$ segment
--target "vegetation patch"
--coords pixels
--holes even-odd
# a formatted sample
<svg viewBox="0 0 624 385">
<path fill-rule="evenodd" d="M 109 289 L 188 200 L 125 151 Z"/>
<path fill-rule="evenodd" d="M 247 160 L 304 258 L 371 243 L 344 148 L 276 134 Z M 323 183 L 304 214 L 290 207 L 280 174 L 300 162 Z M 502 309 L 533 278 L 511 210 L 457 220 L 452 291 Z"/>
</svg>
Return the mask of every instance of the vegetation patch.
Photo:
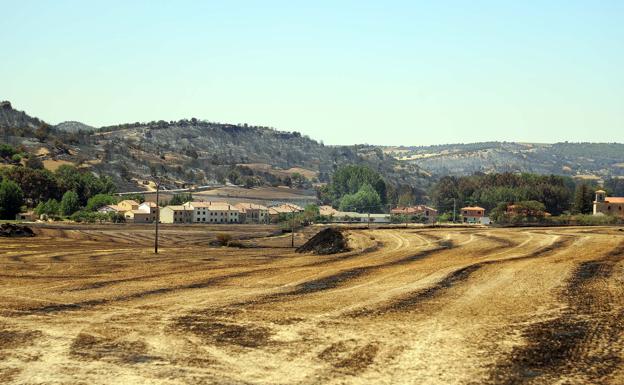
<svg viewBox="0 0 624 385">
<path fill-rule="evenodd" d="M 301 246 L 295 250 L 299 253 L 305 253 L 310 252 L 322 255 L 333 254 L 347 251 L 349 250 L 347 240 L 341 231 L 335 228 L 327 228 L 318 233 Z"/>
<path fill-rule="evenodd" d="M 197 335 L 211 344 L 223 346 L 235 346 L 247 348 L 257 348 L 269 344 L 272 333 L 269 328 L 246 324 L 233 323 L 229 318 L 216 317 L 214 316 L 222 313 L 215 314 L 193 314 L 181 317 L 175 323 L 175 328 Z M 230 315 L 229 311 L 221 314 L 224 315 Z"/>
<path fill-rule="evenodd" d="M 27 226 L 18 225 L 9 223 L 0 224 L 0 237 L 33 237 L 36 235 L 31 228 Z"/>
<path fill-rule="evenodd" d="M 133 364 L 151 361 L 155 358 L 147 354 L 148 350 L 147 343 L 140 341 L 129 341 L 112 338 L 107 338 L 81 333 L 73 341 L 70 347 L 70 355 L 76 358 L 86 360 L 108 360 L 123 363 Z"/>
</svg>

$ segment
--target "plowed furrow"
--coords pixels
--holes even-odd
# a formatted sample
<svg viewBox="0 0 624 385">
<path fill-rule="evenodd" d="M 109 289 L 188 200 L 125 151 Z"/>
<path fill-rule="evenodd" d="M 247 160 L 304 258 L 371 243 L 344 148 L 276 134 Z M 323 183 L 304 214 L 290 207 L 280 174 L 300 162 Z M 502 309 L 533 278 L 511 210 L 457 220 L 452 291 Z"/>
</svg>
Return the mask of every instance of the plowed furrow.
<svg viewBox="0 0 624 385">
<path fill-rule="evenodd" d="M 609 375 L 622 365 L 622 335 L 624 331 L 624 307 L 620 299 L 616 299 L 609 291 L 606 281 L 612 278 L 616 265 L 624 259 L 624 242 L 602 258 L 581 263 L 574 272 L 560 296 L 569 305 L 557 318 L 532 325 L 524 333 L 526 344 L 513 350 L 510 359 L 498 366 L 492 373 L 491 383 L 503 384 L 550 383 L 554 382 L 603 384 L 608 382 Z"/>
</svg>

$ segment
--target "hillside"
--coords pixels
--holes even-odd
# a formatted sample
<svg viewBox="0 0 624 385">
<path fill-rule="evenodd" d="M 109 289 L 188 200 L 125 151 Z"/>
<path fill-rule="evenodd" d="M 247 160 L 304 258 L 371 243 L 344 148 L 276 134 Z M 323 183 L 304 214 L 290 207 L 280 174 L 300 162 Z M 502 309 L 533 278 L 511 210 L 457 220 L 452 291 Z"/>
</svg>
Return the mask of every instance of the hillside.
<svg viewBox="0 0 624 385">
<path fill-rule="evenodd" d="M 96 173 L 111 176 L 121 191 L 147 190 L 149 181 L 157 174 L 166 189 L 230 183 L 245 186 L 289 186 L 308 189 L 316 184 L 328 182 L 333 171 L 343 164 L 365 164 L 380 172 L 391 186 L 390 194 L 396 195 L 409 188 L 417 198 L 425 198 L 427 190 L 438 177 L 445 175 L 468 175 L 477 172 L 530 172 L 540 174 L 557 174 L 595 180 L 624 175 L 624 144 L 608 143 L 567 143 L 545 144 L 498 142 L 412 147 L 380 147 L 367 145 L 327 146 L 298 132 L 279 131 L 269 127 L 227 124 L 195 119 L 125 124 L 96 128 L 74 121 L 67 121 L 54 126 L 13 108 L 9 102 L 1 102 L 0 107 L 0 140 L 15 146 L 23 146 L 30 152 L 38 155 L 49 169 L 70 163 L 89 169 Z"/>
<path fill-rule="evenodd" d="M 231 183 L 250 186 L 269 185 L 273 186 L 286 185 L 308 188 L 314 183 L 327 182 L 332 172 L 341 165 L 350 163 L 365 164 L 378 171 L 394 186 L 407 185 L 418 188 L 421 193 L 432 183 L 431 178 L 414 165 L 401 162 L 383 153 L 380 149 L 370 146 L 327 146 L 297 132 L 285 132 L 266 127 L 217 123 L 197 119 L 126 124 L 95 129 L 78 122 L 66 122 L 56 126 L 50 126 L 37 119 L 15 110 L 7 103 L 0 128 L 4 134 L 4 141 L 16 146 L 23 144 L 30 152 L 40 154 L 43 160 L 70 162 L 90 168 L 97 173 L 111 176 L 122 191 L 133 191 L 144 188 L 147 180 L 151 180 L 153 175 L 159 175 L 165 187 L 169 188 Z"/>
<path fill-rule="evenodd" d="M 588 179 L 600 179 L 619 176 L 624 176 L 624 144 L 616 143 L 563 143 L 547 144 L 504 142 L 486 142 L 482 143 L 460 144 L 414 147 L 384 147 L 384 152 L 405 164 L 415 165 L 436 175 L 468 175 L 477 172 L 489 173 L 496 172 L 528 172 L 540 174 L 556 174 Z"/>
</svg>

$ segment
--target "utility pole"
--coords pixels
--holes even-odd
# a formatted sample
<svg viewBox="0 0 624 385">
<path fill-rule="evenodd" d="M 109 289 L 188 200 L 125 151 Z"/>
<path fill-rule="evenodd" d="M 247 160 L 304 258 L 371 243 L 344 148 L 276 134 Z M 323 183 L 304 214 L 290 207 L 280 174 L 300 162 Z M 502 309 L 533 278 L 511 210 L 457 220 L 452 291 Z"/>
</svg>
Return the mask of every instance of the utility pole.
<svg viewBox="0 0 624 385">
<path fill-rule="evenodd" d="M 368 229 L 370 229 L 370 210 L 368 213 Z"/>
<path fill-rule="evenodd" d="M 456 198 L 453 198 L 453 223 L 457 222 L 456 221 Z"/>
<path fill-rule="evenodd" d="M 154 253 L 158 255 L 158 247 L 159 227 L 160 213 L 159 208 L 160 210 L 159 203 L 159 191 L 160 185 L 157 181 L 156 184 L 156 203 L 157 209 L 156 207 L 157 212 L 155 224 L 155 230 L 154 249 Z"/>
<path fill-rule="evenodd" d="M 295 211 L 293 206 L 290 206 L 291 210 L 291 247 L 295 248 L 294 247 L 294 227 Z"/>
</svg>

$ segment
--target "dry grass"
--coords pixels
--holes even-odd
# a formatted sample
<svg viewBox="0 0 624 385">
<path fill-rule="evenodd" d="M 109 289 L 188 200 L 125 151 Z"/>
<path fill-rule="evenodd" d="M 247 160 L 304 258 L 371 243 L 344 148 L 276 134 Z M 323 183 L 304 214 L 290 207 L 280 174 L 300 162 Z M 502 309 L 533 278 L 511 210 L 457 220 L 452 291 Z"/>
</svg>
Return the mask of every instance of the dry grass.
<svg viewBox="0 0 624 385">
<path fill-rule="evenodd" d="M 0 252 L 0 383 L 14 384 L 362 384 L 366 383 L 489 384 L 620 384 L 624 382 L 624 288 L 624 233 L 612 228 L 486 229 L 365 229 L 345 231 L 352 251 L 326 256 L 299 254 L 289 248 L 290 236 L 277 235 L 271 226 L 162 226 L 161 253 L 151 254 L 151 227 L 94 225 L 37 227 L 37 238 L 2 240 Z M 241 249 L 210 247 L 217 234 L 226 232 L 234 240 L 258 247 Z M 299 246 L 319 229 L 308 228 L 295 239 Z"/>
</svg>

